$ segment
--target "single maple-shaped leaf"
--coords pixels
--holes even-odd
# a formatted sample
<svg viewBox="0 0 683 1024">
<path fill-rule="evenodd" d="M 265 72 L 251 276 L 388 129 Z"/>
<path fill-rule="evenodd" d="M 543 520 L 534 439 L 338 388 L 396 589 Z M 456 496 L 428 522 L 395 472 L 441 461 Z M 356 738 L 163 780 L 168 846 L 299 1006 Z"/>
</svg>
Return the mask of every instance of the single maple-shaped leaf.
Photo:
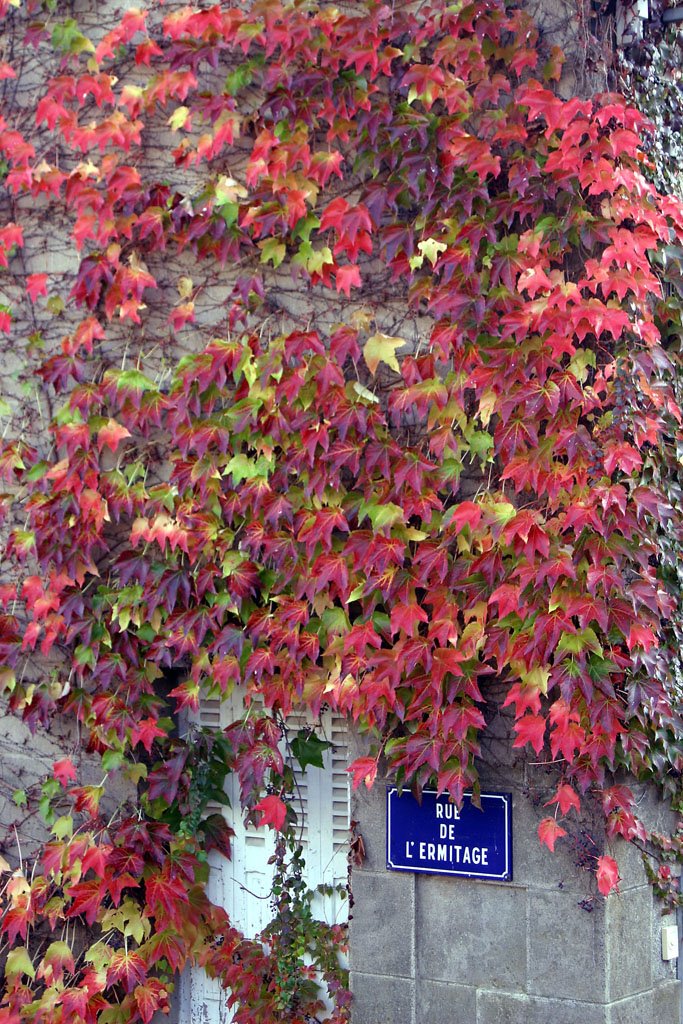
<svg viewBox="0 0 683 1024">
<path fill-rule="evenodd" d="M 168 1000 L 168 991 L 161 981 L 155 978 L 151 978 L 143 985 L 138 985 L 134 991 L 134 998 L 143 1024 L 149 1024 L 157 1010 L 165 1014 L 169 1013 Z"/>
<path fill-rule="evenodd" d="M 546 845 L 552 853 L 554 852 L 556 839 L 566 835 L 566 831 L 558 823 L 555 818 L 549 817 L 542 820 L 538 827 L 538 833 L 540 841 Z"/>
<path fill-rule="evenodd" d="M 30 274 L 26 280 L 26 290 L 32 302 L 35 302 L 38 297 L 42 295 L 47 295 L 47 281 L 48 275 L 44 273 Z"/>
<path fill-rule="evenodd" d="M 376 373 L 379 363 L 383 362 L 396 372 L 400 372 L 400 366 L 396 356 L 396 350 L 405 346 L 407 343 L 404 338 L 389 336 L 379 332 L 369 338 L 363 348 L 363 354 L 367 367 L 373 375 Z"/>
<path fill-rule="evenodd" d="M 62 983 L 64 972 L 74 974 L 75 966 L 73 952 L 70 946 L 65 941 L 54 941 L 48 947 L 38 969 L 38 977 L 45 979 L 46 984 Z"/>
<path fill-rule="evenodd" d="M 557 803 L 562 815 L 566 815 L 573 806 L 578 813 L 580 810 L 580 798 L 573 787 L 565 783 L 558 786 L 555 796 L 548 801 L 544 806 L 548 806 Z"/>
<path fill-rule="evenodd" d="M 214 812 L 202 822 L 200 827 L 204 837 L 204 848 L 207 852 L 212 849 L 216 849 L 230 860 L 232 854 L 231 841 L 235 834 L 234 830 L 229 826 L 222 814 Z"/>
<path fill-rule="evenodd" d="M 530 714 L 527 714 L 523 717 L 515 722 L 514 728 L 517 735 L 513 743 L 513 747 L 522 747 L 529 743 L 532 745 L 536 753 L 540 753 L 544 743 L 544 737 L 546 721 L 542 716 Z"/>
<path fill-rule="evenodd" d="M 15 947 L 8 953 L 4 970 L 5 975 L 10 981 L 18 976 L 25 974 L 34 980 L 36 976 L 36 972 L 27 947 Z"/>
<path fill-rule="evenodd" d="M 335 272 L 336 280 L 336 289 L 338 293 L 342 292 L 348 297 L 350 297 L 351 286 L 361 288 L 362 283 L 359 266 L 356 264 L 349 264 L 338 267 Z"/>
<path fill-rule="evenodd" d="M 287 806 L 277 795 L 268 795 L 260 800 L 253 809 L 261 813 L 261 817 L 259 821 L 259 825 L 270 825 L 275 831 L 282 831 L 287 815 Z"/>
<path fill-rule="evenodd" d="M 101 452 L 105 446 L 111 449 L 115 453 L 122 440 L 131 436 L 127 428 L 116 422 L 114 419 L 110 418 L 106 424 L 99 429 L 98 434 L 98 450 Z"/>
<path fill-rule="evenodd" d="M 63 787 L 67 787 L 68 783 L 75 780 L 77 776 L 76 768 L 70 758 L 63 758 L 53 763 L 53 778 L 60 782 Z"/>
<path fill-rule="evenodd" d="M 356 759 L 347 769 L 353 776 L 353 789 L 357 789 L 361 783 L 365 783 L 366 788 L 370 789 L 375 781 L 378 769 L 378 763 L 377 758 L 369 757 L 362 757 Z"/>
<path fill-rule="evenodd" d="M 469 501 L 465 501 L 460 503 L 447 513 L 444 520 L 444 526 L 454 526 L 457 532 L 461 532 L 465 524 L 471 529 L 475 529 L 481 520 L 482 512 L 480 506 L 473 502 Z M 495 600 L 494 595 L 490 600 Z"/>
<path fill-rule="evenodd" d="M 107 985 L 121 984 L 125 992 L 130 993 L 138 985 L 144 983 L 147 975 L 147 966 L 141 956 L 136 952 L 132 951 L 118 950 L 112 955 L 107 972 Z"/>
<path fill-rule="evenodd" d="M 608 896 L 612 890 L 618 891 L 618 884 L 620 879 L 618 865 L 615 859 L 609 856 L 603 855 L 598 858 L 596 874 L 599 890 L 603 896 Z"/>
</svg>

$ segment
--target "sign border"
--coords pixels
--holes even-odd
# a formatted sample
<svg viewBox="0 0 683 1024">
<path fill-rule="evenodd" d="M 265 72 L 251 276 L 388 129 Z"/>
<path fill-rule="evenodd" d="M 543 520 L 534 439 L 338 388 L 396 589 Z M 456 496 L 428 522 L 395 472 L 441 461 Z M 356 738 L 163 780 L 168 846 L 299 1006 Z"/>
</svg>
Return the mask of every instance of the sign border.
<svg viewBox="0 0 683 1024">
<path fill-rule="evenodd" d="M 410 873 L 421 873 L 502 882 L 511 882 L 513 878 L 512 812 L 513 808 L 513 794 L 500 792 L 480 792 L 481 800 L 492 798 L 502 800 L 505 808 L 505 873 L 487 874 L 451 869 L 428 868 L 415 866 L 394 865 L 390 859 L 391 817 L 391 794 L 395 792 L 400 800 L 398 787 L 389 785 L 386 790 L 386 869 L 392 871 Z M 422 792 L 438 796 L 437 790 L 427 789 Z M 472 791 L 465 791 L 464 797 L 472 797 Z"/>
</svg>

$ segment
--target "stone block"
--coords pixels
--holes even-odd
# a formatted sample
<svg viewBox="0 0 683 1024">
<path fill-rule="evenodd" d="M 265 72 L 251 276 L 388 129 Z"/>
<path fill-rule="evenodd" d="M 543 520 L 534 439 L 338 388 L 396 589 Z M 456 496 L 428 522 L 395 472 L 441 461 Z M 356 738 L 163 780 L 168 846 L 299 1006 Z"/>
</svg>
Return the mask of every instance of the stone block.
<svg viewBox="0 0 683 1024">
<path fill-rule="evenodd" d="M 563 892 L 545 892 L 529 895 L 529 949 L 528 993 L 540 996 L 597 1003 L 606 1003 L 605 915 L 603 905 L 597 904 L 592 912 L 581 909 L 574 894 Z"/>
<path fill-rule="evenodd" d="M 352 799 L 351 818 L 358 822 L 358 832 L 362 835 L 365 851 L 365 860 L 358 870 L 368 870 L 377 872 L 386 871 L 386 783 L 377 780 L 371 791 L 362 787 L 353 793 Z"/>
<path fill-rule="evenodd" d="M 656 1020 L 653 1015 L 653 1001 L 652 992 L 648 991 L 610 1004 L 607 1019 L 608 1024 L 664 1024 L 664 1020 Z"/>
<path fill-rule="evenodd" d="M 682 1019 L 681 994 L 681 982 L 677 980 L 672 980 L 654 987 L 652 995 L 653 1005 L 653 1024 L 681 1024 Z"/>
<path fill-rule="evenodd" d="M 476 1019 L 476 988 L 463 985 L 420 980 L 417 984 L 415 1024 L 464 1024 L 468 1022 L 474 1023 Z"/>
<path fill-rule="evenodd" d="M 351 1015 L 351 1024 L 413 1024 L 414 984 L 412 980 L 382 977 L 366 973 L 352 972 L 351 985 L 353 996 Z"/>
<path fill-rule="evenodd" d="M 381 875 L 368 872 L 356 872 L 353 876 L 354 907 L 350 924 L 350 955 L 351 969 L 361 968 L 372 973 L 400 977 L 412 977 L 414 973 L 414 948 L 413 944 L 415 907 L 414 876 L 387 872 Z M 366 1024 L 364 1019 L 360 1018 L 361 1024 Z"/>
<path fill-rule="evenodd" d="M 500 992 L 480 991 L 477 994 L 477 1014 L 474 1020 L 475 1024 L 607 1024 L 605 1006 L 600 1004 L 586 1003 L 576 1000 L 548 999 Z"/>
<path fill-rule="evenodd" d="M 653 895 L 649 886 L 610 896 L 605 904 L 608 974 L 608 1001 L 613 1002 L 650 989 L 652 982 L 653 939 L 652 935 Z"/>
<path fill-rule="evenodd" d="M 513 885 L 500 885 L 423 875 L 416 880 L 416 933 L 418 978 L 443 981 L 464 981 L 474 986 L 485 985 L 490 988 L 525 989 L 527 969 L 526 932 L 526 891 Z"/>
<path fill-rule="evenodd" d="M 525 791 L 515 791 L 513 801 L 513 877 L 515 882 L 536 890 L 564 891 L 574 893 L 580 898 L 590 895 L 594 884 L 585 845 L 589 845 L 591 853 L 594 848 L 588 836 L 594 831 L 593 819 L 589 816 L 579 823 L 572 820 L 567 827 L 568 835 L 559 841 L 553 854 L 540 842 L 538 836 L 538 824 L 553 809 L 542 806 L 554 795 L 556 788 L 556 779 L 549 784 L 536 786 Z"/>
</svg>

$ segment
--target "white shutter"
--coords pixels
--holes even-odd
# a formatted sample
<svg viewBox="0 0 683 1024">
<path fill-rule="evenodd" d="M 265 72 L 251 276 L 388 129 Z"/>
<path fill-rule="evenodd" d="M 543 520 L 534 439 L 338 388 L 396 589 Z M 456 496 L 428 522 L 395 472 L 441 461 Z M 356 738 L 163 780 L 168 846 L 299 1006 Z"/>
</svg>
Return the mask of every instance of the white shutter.
<svg viewBox="0 0 683 1024">
<path fill-rule="evenodd" d="M 314 890 L 321 884 L 335 888 L 333 896 L 316 894 L 312 909 L 317 917 L 330 923 L 339 923 L 347 920 L 348 903 L 336 891 L 336 887 L 346 885 L 349 826 L 349 792 L 346 721 L 343 717 L 326 710 L 315 730 L 334 745 L 323 754 L 324 768 L 308 767 L 304 773 L 295 761 L 293 767 L 297 784 L 294 801 L 306 869 L 305 882 Z M 273 868 L 268 862 L 274 851 L 273 831 L 268 828 L 258 829 L 244 824 L 240 806 L 238 780 L 230 774 L 225 785 L 231 806 L 210 808 L 222 812 L 235 832 L 232 844 L 233 856 L 230 862 L 216 851 L 209 853 L 210 871 L 208 893 L 213 902 L 225 907 L 233 923 L 249 937 L 259 934 L 272 918 L 270 899 Z M 196 968 L 186 973 L 181 985 L 181 1011 L 183 1024 L 228 1024 L 232 1017 L 226 1007 L 226 995 L 218 982 L 208 979 L 203 970 Z M 221 730 L 245 713 L 241 695 L 234 692 L 230 699 L 203 698 L 193 722 L 203 727 Z M 290 716 L 287 721 L 288 734 L 292 738 L 299 729 L 313 724 L 312 718 L 303 711 Z"/>
</svg>

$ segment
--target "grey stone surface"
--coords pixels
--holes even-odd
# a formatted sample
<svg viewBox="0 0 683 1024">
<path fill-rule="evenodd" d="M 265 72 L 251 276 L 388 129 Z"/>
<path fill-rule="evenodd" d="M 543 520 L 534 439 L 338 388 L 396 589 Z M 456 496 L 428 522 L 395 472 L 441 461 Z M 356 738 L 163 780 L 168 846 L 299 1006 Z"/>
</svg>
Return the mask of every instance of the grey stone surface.
<svg viewBox="0 0 683 1024">
<path fill-rule="evenodd" d="M 653 1014 L 653 993 L 649 991 L 613 1003 L 608 1007 L 607 1024 L 669 1024 L 665 1020 L 657 1021 Z"/>
<path fill-rule="evenodd" d="M 383 780 L 377 780 L 372 790 L 368 791 L 364 786 L 354 793 L 353 818 L 359 822 L 358 831 L 362 836 L 365 852 L 365 859 L 358 871 L 384 871 L 386 867 L 386 801 L 385 797 L 387 785 Z"/>
<path fill-rule="evenodd" d="M 537 836 L 538 825 L 542 818 L 552 813 L 553 808 L 546 808 L 542 805 L 553 796 L 556 790 L 556 782 L 546 787 L 538 786 L 527 792 L 515 791 L 513 798 L 513 881 L 537 890 L 543 889 L 572 892 L 582 898 L 590 894 L 593 883 L 593 877 L 585 857 L 585 845 L 590 842 L 589 836 L 592 826 L 588 828 L 571 813 L 565 826 L 568 835 L 557 843 L 554 854 L 541 844 Z"/>
<path fill-rule="evenodd" d="M 682 1024 L 675 962 L 661 960 L 661 914 L 646 884 L 639 853 L 620 840 L 605 843 L 604 828 L 588 797 L 582 800 L 581 820 L 571 811 L 566 820 L 569 835 L 558 843 L 555 856 L 540 845 L 537 836 L 538 821 L 553 809 L 542 807 L 555 791 L 558 776 L 550 766 L 517 764 L 513 755 L 497 767 L 482 767 L 482 788 L 513 793 L 514 880 L 509 885 L 422 874 L 410 875 L 385 871 L 385 782 L 355 794 L 353 813 L 366 846 L 367 862 L 352 875 L 356 903 L 351 929 L 351 969 L 357 997 L 352 1013 L 353 1024 L 520 1024 Z M 605 900 L 597 894 L 593 871 L 596 856 L 603 852 L 617 858 L 622 878 L 619 892 Z M 640 809 L 654 825 L 667 813 L 661 802 L 646 791 L 637 794 Z"/>
<path fill-rule="evenodd" d="M 416 986 L 416 1003 L 415 1024 L 464 1024 L 468 1022 L 474 1023 L 476 1019 L 476 990 L 471 986 L 420 980 Z"/>
<path fill-rule="evenodd" d="M 604 1005 L 525 996 L 501 992 L 479 991 L 477 995 L 477 1015 L 472 1024 L 606 1024 L 605 1009 Z M 459 1024 L 470 1024 L 464 1020 Z"/>
<path fill-rule="evenodd" d="M 413 1024 L 413 1014 L 414 988 L 413 981 L 354 972 L 352 979 L 353 1007 L 353 1024 Z"/>
<path fill-rule="evenodd" d="M 681 1024 L 681 983 L 674 979 L 654 987 L 652 996 L 653 1004 L 653 1024 Z"/>
<path fill-rule="evenodd" d="M 591 912 L 580 909 L 573 894 L 561 892 L 529 894 L 529 994 L 599 1003 L 606 1003 L 605 914 L 600 904 Z"/>
<path fill-rule="evenodd" d="M 359 872 L 353 876 L 354 909 L 350 929 L 351 968 L 355 970 L 356 964 L 360 969 L 372 967 L 373 973 L 397 977 L 412 977 L 414 973 L 414 953 L 413 942 L 415 911 L 414 888 L 414 877 L 408 874 Z"/>
<path fill-rule="evenodd" d="M 416 919 L 417 969 L 419 978 L 448 981 L 463 980 L 474 986 L 483 985 L 511 990 L 525 989 L 527 968 L 526 941 L 526 891 L 522 888 L 423 875 L 417 879 Z"/>
<path fill-rule="evenodd" d="M 652 890 L 648 887 L 613 895 L 608 900 L 606 906 L 606 922 L 608 946 L 608 1001 L 614 1001 L 650 989 L 652 982 L 652 963 L 653 943 L 652 934 L 653 900 Z"/>
</svg>

